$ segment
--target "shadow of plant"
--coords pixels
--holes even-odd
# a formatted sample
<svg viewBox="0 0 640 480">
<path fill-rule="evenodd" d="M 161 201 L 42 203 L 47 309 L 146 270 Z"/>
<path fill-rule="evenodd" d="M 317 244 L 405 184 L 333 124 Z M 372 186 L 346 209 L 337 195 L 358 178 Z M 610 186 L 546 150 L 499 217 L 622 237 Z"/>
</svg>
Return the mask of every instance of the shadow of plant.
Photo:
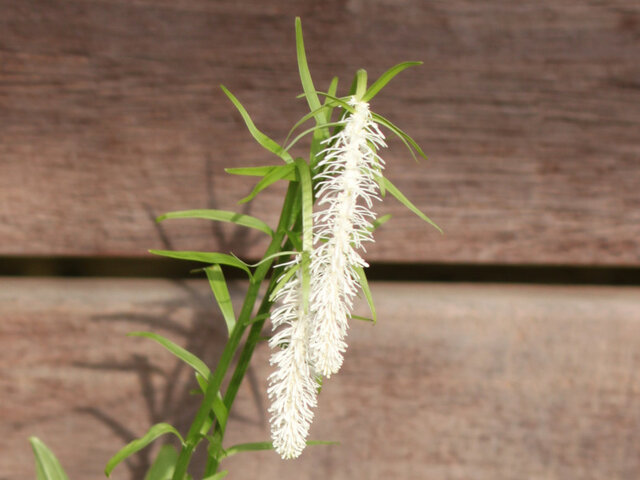
<svg viewBox="0 0 640 480">
<path fill-rule="evenodd" d="M 213 371 L 226 343 L 227 333 L 224 320 L 219 311 L 212 293 L 197 289 L 187 281 L 171 281 L 185 295 L 153 305 L 153 314 L 124 312 L 90 317 L 95 322 L 121 322 L 141 326 L 135 330 L 144 330 L 179 338 L 178 344 L 204 361 Z M 144 400 L 149 426 L 162 422 L 168 422 L 182 432 L 187 431 L 199 407 L 200 396 L 192 393 L 198 386 L 190 367 L 166 352 L 166 357 L 171 365 L 155 366 L 144 355 L 134 354 L 127 359 L 118 362 L 78 363 L 77 367 L 94 370 L 132 372 L 136 374 Z M 222 228 L 218 222 L 212 222 L 212 231 L 215 242 L 221 252 L 243 252 L 263 239 L 244 228 Z M 122 439 L 123 446 L 140 436 L 128 427 L 125 419 L 118 418 L 104 409 L 88 406 L 77 409 L 91 416 L 109 428 L 117 436 Z M 151 448 L 146 448 L 125 461 L 131 480 L 143 479 L 153 461 Z M 266 425 L 266 416 L 258 381 L 251 366 L 247 372 L 247 378 L 258 415 L 257 423 Z M 212 159 L 207 160 L 207 188 L 210 208 L 215 208 L 216 203 L 213 191 Z M 160 224 L 155 223 L 156 214 L 147 208 L 150 218 L 154 223 L 165 248 L 169 250 L 173 249 L 172 242 Z M 200 448 L 192 462 L 193 471 L 204 469 L 206 449 Z M 230 282 L 229 287 L 232 298 L 244 298 L 244 290 L 235 282 Z M 232 410 L 229 418 L 245 422 L 257 422 Z M 241 213 L 249 214 L 251 205 L 245 204 Z M 144 305 L 140 305 L 139 311 L 149 311 Z M 189 313 L 189 319 L 184 319 L 185 308 Z M 155 345 L 159 350 L 163 350 L 163 346 Z M 136 341 L 152 341 L 148 339 L 140 339 Z M 165 443 L 173 441 L 167 437 Z"/>
<path fill-rule="evenodd" d="M 167 300 L 160 307 L 162 314 L 141 314 L 121 313 L 93 316 L 92 320 L 98 322 L 121 322 L 141 326 L 143 330 L 158 332 L 163 336 L 169 334 L 176 342 L 201 359 L 213 370 L 226 342 L 227 334 L 222 316 L 218 314 L 212 298 L 183 281 L 172 281 L 185 295 L 179 298 Z M 183 433 L 187 431 L 199 406 L 201 396 L 191 394 L 198 387 L 191 368 L 165 351 L 166 364 L 154 365 L 145 355 L 133 354 L 121 361 L 111 361 L 92 363 L 76 363 L 76 367 L 100 371 L 114 371 L 136 373 L 145 406 L 145 412 L 149 426 L 161 422 L 170 423 Z M 88 406 L 77 410 L 90 415 L 108 427 L 117 436 L 122 439 L 122 446 L 140 436 L 129 428 L 126 419 L 119 418 L 105 409 Z M 144 477 L 153 460 L 152 449 L 146 448 L 126 461 L 130 480 L 138 480 Z M 257 379 L 250 366 L 247 378 L 258 416 L 257 422 L 261 425 L 267 424 Z M 204 467 L 206 449 L 200 449 L 200 455 L 194 457 L 193 466 L 196 471 Z M 242 422 L 256 422 L 255 417 L 244 416 L 232 410 L 229 418 Z M 241 288 L 231 283 L 230 288 L 233 297 L 238 297 Z M 148 339 L 130 339 L 131 341 L 152 342 Z M 160 351 L 165 349 L 157 343 L 153 345 Z M 184 320 L 185 307 L 190 318 Z M 156 303 L 153 308 L 157 312 L 159 307 Z"/>
</svg>

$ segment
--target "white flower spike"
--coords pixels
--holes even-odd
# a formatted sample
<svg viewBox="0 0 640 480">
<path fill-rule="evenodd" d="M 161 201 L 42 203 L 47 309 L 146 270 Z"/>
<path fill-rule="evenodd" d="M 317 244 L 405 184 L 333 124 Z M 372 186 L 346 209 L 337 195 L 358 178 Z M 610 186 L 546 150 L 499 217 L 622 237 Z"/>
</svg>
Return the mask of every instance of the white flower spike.
<svg viewBox="0 0 640 480">
<path fill-rule="evenodd" d="M 302 280 L 301 270 L 299 267 L 273 299 L 282 303 L 272 313 L 273 330 L 283 327 L 269 340 L 269 345 L 274 351 L 269 361 L 278 368 L 269 377 L 268 395 L 272 402 L 269 411 L 271 415 L 270 424 L 274 449 L 284 460 L 298 457 L 306 445 L 306 441 L 313 416 L 313 409 L 317 403 L 317 383 L 310 362 L 308 347 L 310 330 L 309 315 L 304 312 L 304 300 L 302 296 Z M 299 258 L 296 258 L 288 268 L 298 268 Z"/>
<path fill-rule="evenodd" d="M 311 266 L 311 299 L 312 328 L 310 340 L 311 360 L 317 373 L 329 377 L 340 369 L 347 346 L 345 340 L 353 299 L 360 286 L 355 266 L 368 266 L 357 251 L 365 241 L 373 241 L 371 230 L 375 215 L 371 210 L 373 199 L 378 199 L 378 187 L 375 178 L 382 170 L 384 162 L 376 153 L 379 148 L 386 147 L 384 136 L 372 117 L 368 103 L 351 97 L 349 104 L 354 110 L 346 119 L 342 130 L 326 142 L 329 146 L 319 154 L 325 156 L 318 164 L 319 173 L 314 177 L 318 182 L 318 206 L 327 206 L 314 214 L 314 242 L 316 246 L 312 253 Z"/>
</svg>

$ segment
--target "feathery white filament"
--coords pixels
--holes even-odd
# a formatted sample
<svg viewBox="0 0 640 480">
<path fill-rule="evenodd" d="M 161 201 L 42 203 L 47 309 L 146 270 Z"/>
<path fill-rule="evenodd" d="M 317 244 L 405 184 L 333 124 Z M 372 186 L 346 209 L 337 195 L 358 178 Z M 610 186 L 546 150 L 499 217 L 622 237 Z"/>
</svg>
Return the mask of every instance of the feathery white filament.
<svg viewBox="0 0 640 480">
<path fill-rule="evenodd" d="M 278 368 L 269 377 L 268 395 L 272 402 L 269 411 L 271 415 L 270 421 L 273 444 L 276 451 L 284 459 L 297 458 L 306 445 L 306 440 L 313 417 L 313 409 L 317 402 L 317 384 L 314 373 L 310 365 L 308 347 L 310 329 L 308 312 L 305 315 L 302 294 L 301 268 L 296 271 L 274 297 L 282 303 L 272 313 L 273 330 L 281 327 L 269 341 L 269 345 L 274 351 L 271 356 L 270 363 Z M 299 260 L 295 260 L 290 268 L 296 268 Z"/>
<path fill-rule="evenodd" d="M 318 246 L 313 250 L 311 264 L 311 295 L 310 299 L 312 318 L 310 345 L 312 364 L 318 373 L 328 377 L 337 372 L 341 366 L 347 345 L 345 341 L 353 298 L 359 289 L 359 279 L 354 267 L 358 266 L 367 267 L 366 263 L 357 251 L 364 241 L 372 241 L 371 228 L 375 214 L 371 211 L 372 199 L 377 199 L 378 187 L 374 177 L 383 169 L 384 161 L 376 154 L 377 148 L 386 147 L 383 135 L 372 118 L 368 104 L 352 97 L 349 103 L 355 110 L 347 117 L 343 129 L 326 142 L 330 145 L 320 153 L 325 156 L 318 164 L 319 172 L 314 178 L 319 181 L 318 206 L 326 205 L 325 209 L 314 213 L 314 243 Z"/>
</svg>

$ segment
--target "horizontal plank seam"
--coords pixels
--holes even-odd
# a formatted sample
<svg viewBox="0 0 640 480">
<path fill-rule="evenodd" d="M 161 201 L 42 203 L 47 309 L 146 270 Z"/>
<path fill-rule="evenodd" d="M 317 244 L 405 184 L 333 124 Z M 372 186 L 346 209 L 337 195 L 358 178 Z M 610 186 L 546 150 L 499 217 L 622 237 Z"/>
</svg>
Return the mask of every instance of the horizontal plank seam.
<svg viewBox="0 0 640 480">
<path fill-rule="evenodd" d="M 549 284 L 602 285 L 640 285 L 640 267 L 608 266 L 557 265 L 540 264 L 534 265 L 438 263 L 376 263 L 371 264 L 367 272 L 369 278 L 374 281 L 454 282 Z M 107 277 L 152 278 L 195 278 L 189 271 L 203 265 L 193 262 L 175 261 L 159 258 L 97 257 L 22 257 L 0 256 L 0 276 L 39 277 Z M 228 278 L 243 278 L 242 272 L 231 269 L 226 272 Z"/>
</svg>

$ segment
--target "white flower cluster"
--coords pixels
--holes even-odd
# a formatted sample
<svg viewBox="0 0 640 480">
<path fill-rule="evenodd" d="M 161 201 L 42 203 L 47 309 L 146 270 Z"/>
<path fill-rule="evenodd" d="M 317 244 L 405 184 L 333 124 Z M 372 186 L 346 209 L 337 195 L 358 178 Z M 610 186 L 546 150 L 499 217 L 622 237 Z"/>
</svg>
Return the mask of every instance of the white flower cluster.
<svg viewBox="0 0 640 480">
<path fill-rule="evenodd" d="M 301 286 L 301 269 L 299 268 L 276 295 L 274 300 L 281 300 L 281 305 L 272 312 L 273 329 L 281 328 L 269 341 L 270 347 L 275 350 L 269 361 L 278 368 L 269 377 L 268 397 L 273 401 L 269 410 L 271 414 L 270 420 L 274 449 L 285 459 L 294 458 L 300 455 L 306 444 L 306 439 L 313 417 L 313 409 L 316 405 L 316 396 L 317 384 L 310 363 L 310 354 L 308 345 L 310 318 L 304 311 L 304 303 Z M 291 268 L 298 267 L 297 260 Z"/>
<path fill-rule="evenodd" d="M 282 303 L 271 315 L 274 329 L 284 325 L 269 342 L 274 350 L 270 362 L 278 368 L 269 378 L 269 389 L 272 437 L 275 450 L 284 458 L 296 458 L 304 448 L 317 400 L 317 378 L 321 376 L 329 377 L 340 369 L 347 346 L 345 340 L 354 297 L 360 288 L 356 267 L 367 267 L 366 263 L 357 251 L 365 241 L 372 241 L 372 200 L 377 198 L 378 187 L 375 178 L 382 170 L 384 162 L 376 153 L 377 149 L 386 146 L 383 135 L 373 120 L 368 103 L 351 98 L 349 102 L 354 111 L 346 117 L 343 128 L 334 136 L 326 140 L 327 147 L 319 155 L 323 159 L 317 164 L 318 172 L 314 178 L 318 187 L 318 206 L 324 208 L 314 214 L 314 248 L 311 254 L 309 311 L 304 313 L 301 289 L 301 274 L 296 261 L 288 268 L 298 268 L 275 297 Z"/>
</svg>

